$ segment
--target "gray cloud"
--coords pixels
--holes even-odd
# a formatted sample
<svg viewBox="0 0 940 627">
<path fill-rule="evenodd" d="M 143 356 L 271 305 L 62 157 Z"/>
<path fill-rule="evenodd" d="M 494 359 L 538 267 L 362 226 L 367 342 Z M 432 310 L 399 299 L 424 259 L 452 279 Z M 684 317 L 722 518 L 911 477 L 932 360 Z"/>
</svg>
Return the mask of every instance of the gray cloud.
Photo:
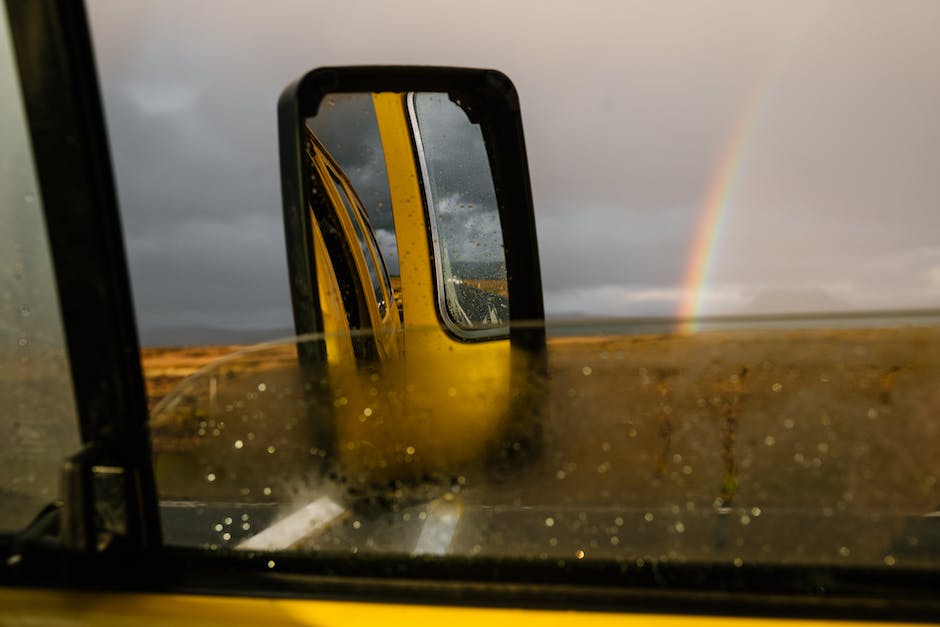
<svg viewBox="0 0 940 627">
<path fill-rule="evenodd" d="M 940 6 L 928 0 L 901 3 L 843 0 L 826 3 L 787 1 L 700 3 L 655 2 L 539 3 L 537 28 L 532 21 L 533 6 L 493 1 L 464 6 L 408 0 L 389 5 L 365 2 L 326 3 L 168 2 L 156 4 L 93 0 L 89 1 L 141 327 L 193 319 L 290 322 L 277 178 L 275 103 L 282 86 L 314 66 L 365 63 L 445 64 L 499 68 L 515 80 L 522 102 L 549 314 L 565 314 L 574 303 L 582 313 L 669 314 L 676 308 L 699 219 L 738 128 L 745 130 L 740 162 L 733 172 L 707 284 L 707 312 L 738 310 L 764 289 L 824 289 L 853 308 L 940 306 L 935 258 L 940 182 L 934 170 L 940 159 L 940 75 L 936 71 Z"/>
</svg>

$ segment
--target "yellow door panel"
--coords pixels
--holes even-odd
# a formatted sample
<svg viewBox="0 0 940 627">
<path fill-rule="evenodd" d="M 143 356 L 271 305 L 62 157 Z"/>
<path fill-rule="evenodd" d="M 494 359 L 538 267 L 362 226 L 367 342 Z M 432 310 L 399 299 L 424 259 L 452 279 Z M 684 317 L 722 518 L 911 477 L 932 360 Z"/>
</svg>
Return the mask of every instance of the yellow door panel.
<svg viewBox="0 0 940 627">
<path fill-rule="evenodd" d="M 350 330 L 340 294 L 340 287 L 321 232 L 316 220 L 311 220 L 311 226 L 314 249 L 317 278 L 317 284 L 328 360 L 329 364 L 352 363 L 356 360 L 350 338 Z"/>
<path fill-rule="evenodd" d="M 477 608 L 367 603 L 145 594 L 97 593 L 2 589 L 0 595 L 0 625 L 59 625 L 63 626 L 136 625 L 143 627 L 172 624 L 176 627 L 192 625 L 211 626 L 253 625 L 331 627 L 373 627 L 377 625 L 411 627 L 429 626 L 468 627 L 520 627 L 604 627 L 611 625 L 658 627 L 810 627 L 863 625 L 867 627 L 884 627 L 904 624 L 854 621 L 803 620 L 658 614 L 633 614 L 575 611 Z"/>
</svg>

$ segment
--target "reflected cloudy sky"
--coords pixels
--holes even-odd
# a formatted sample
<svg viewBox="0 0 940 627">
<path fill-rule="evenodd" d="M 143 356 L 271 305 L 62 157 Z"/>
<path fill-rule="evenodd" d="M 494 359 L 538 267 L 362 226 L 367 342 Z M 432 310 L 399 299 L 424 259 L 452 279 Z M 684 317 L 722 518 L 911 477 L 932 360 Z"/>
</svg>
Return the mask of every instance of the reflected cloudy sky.
<svg viewBox="0 0 940 627">
<path fill-rule="evenodd" d="M 521 96 L 535 203 L 548 315 L 673 315 L 691 287 L 700 286 L 700 313 L 833 308 L 940 307 L 940 128 L 935 119 L 940 107 L 940 4 L 935 2 L 801 1 L 514 3 L 482 1 L 460 6 L 429 1 L 316 3 L 306 2 L 137 2 L 89 0 L 143 342 L 163 341 L 182 327 L 282 329 L 291 327 L 277 170 L 276 97 L 288 82 L 314 66 L 365 63 L 447 64 L 499 68 L 514 80 Z M 717 228 L 707 230 L 701 221 L 709 207 L 716 209 Z M 708 232 L 702 254 L 694 256 L 696 234 Z M 704 260 L 711 260 L 701 282 L 690 284 Z"/>
</svg>

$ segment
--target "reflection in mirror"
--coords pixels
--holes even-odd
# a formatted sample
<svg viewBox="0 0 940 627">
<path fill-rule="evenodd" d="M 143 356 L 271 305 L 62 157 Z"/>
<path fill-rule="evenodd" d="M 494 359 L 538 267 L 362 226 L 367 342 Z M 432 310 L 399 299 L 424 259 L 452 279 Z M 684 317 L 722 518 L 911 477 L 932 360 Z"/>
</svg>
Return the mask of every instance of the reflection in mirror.
<svg viewBox="0 0 940 627">
<path fill-rule="evenodd" d="M 464 111 L 443 93 L 413 93 L 408 95 L 409 112 L 421 167 L 435 258 L 439 300 L 443 300 L 443 310 L 450 325 L 460 331 L 504 325 L 509 322 L 509 313 L 505 259 L 497 201 L 484 142 L 479 126 L 471 123 Z"/>
<path fill-rule="evenodd" d="M 350 93 L 327 95 L 315 116 L 306 119 L 306 130 L 313 144 L 322 146 L 323 157 L 348 180 L 353 204 L 361 204 L 369 224 L 376 254 L 375 268 L 387 268 L 389 288 L 403 316 L 410 307 L 402 298 L 402 274 L 409 274 L 413 293 L 432 291 L 439 319 L 454 336 L 467 339 L 504 336 L 509 322 L 508 289 L 503 239 L 495 189 L 481 127 L 470 121 L 466 112 L 445 93 Z M 418 230 L 429 239 L 430 275 L 421 267 L 401 266 L 396 229 Z M 395 177 L 402 165 L 389 162 L 406 158 L 418 178 L 424 211 L 419 213 L 406 206 L 397 206 L 390 189 L 403 186 Z M 404 138 L 386 130 L 392 123 L 391 116 L 408 116 L 408 135 Z M 364 255 L 371 282 L 378 283 L 370 254 Z M 322 229 L 328 210 L 323 208 L 317 217 Z M 333 184 L 341 197 L 344 188 L 334 179 Z M 385 307 L 376 289 L 378 308 Z M 334 257 L 342 247 L 334 243 Z"/>
</svg>

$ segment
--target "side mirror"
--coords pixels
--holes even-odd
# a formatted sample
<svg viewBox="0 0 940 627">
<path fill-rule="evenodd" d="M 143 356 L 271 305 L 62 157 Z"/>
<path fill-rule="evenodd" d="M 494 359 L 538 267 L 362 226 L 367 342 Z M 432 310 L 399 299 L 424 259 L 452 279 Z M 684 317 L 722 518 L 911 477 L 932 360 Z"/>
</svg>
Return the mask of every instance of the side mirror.
<svg viewBox="0 0 940 627">
<path fill-rule="evenodd" d="M 322 169 L 333 171 L 363 201 L 368 219 L 382 221 L 386 238 L 393 220 L 395 231 L 421 225 L 435 275 L 434 286 L 440 321 L 454 334 L 465 339 L 512 334 L 510 321 L 544 319 L 534 217 L 518 98 L 510 79 L 494 70 L 397 66 L 321 68 L 310 72 L 284 89 L 278 107 L 282 191 L 295 325 L 298 334 L 324 332 L 322 316 L 317 305 L 314 245 L 311 230 L 316 207 L 322 203 L 316 179 L 328 178 L 318 171 L 318 160 L 333 162 Z M 418 198 L 408 198 L 397 188 L 405 184 L 396 178 L 400 174 L 417 177 Z M 425 208 L 424 215 L 408 215 L 396 207 L 395 201 L 419 201 Z M 413 255 L 408 246 L 418 242 L 398 241 L 399 259 Z M 502 298 L 478 300 L 473 299 L 474 288 Z M 369 320 L 350 317 L 353 328 L 368 328 Z M 532 335 L 529 326 L 517 339 Z M 347 288 L 344 303 L 353 304 Z M 545 338 L 530 338 L 537 345 Z"/>
<path fill-rule="evenodd" d="M 322 407 L 334 407 L 317 444 L 348 474 L 371 483 L 448 471 L 444 466 L 497 453 L 507 459 L 533 447 L 536 388 L 527 382 L 544 370 L 544 314 L 534 218 L 518 98 L 510 79 L 493 70 L 420 67 L 346 67 L 316 69 L 284 89 L 278 107 L 282 191 L 294 321 L 298 335 L 315 334 L 317 339 L 300 344 L 300 360 L 330 381 L 316 420 L 324 421 Z M 360 420 L 357 395 L 376 389 L 364 377 L 384 382 L 379 397 L 403 399 L 383 421 Z M 402 427 L 419 415 L 425 419 L 413 428 Z M 421 460 L 402 452 L 424 451 Z"/>
</svg>

